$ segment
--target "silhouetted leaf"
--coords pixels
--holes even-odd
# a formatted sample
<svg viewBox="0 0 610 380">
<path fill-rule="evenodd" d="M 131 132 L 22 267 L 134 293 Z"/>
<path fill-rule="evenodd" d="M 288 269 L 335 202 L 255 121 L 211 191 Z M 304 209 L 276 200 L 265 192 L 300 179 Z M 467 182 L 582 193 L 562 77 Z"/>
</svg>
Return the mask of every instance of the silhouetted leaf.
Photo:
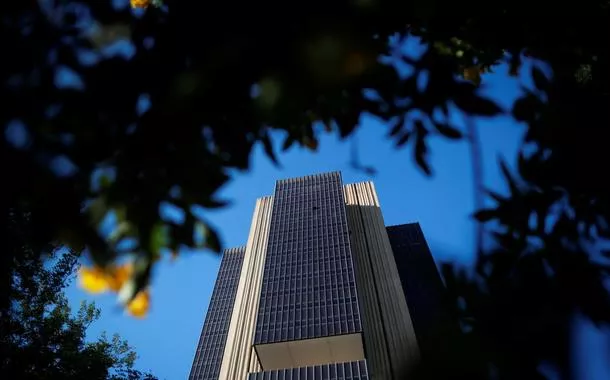
<svg viewBox="0 0 610 380">
<path fill-rule="evenodd" d="M 511 195 L 515 196 L 519 194 L 520 190 L 514 177 L 512 176 L 504 159 L 500 158 L 499 161 L 499 165 L 501 169 L 503 175 L 509 186 L 510 191 Z"/>
<path fill-rule="evenodd" d="M 205 208 L 211 209 L 222 208 L 227 206 L 231 204 L 232 203 L 226 200 L 212 199 L 206 199 L 205 201 L 201 203 L 201 206 Z"/>
<path fill-rule="evenodd" d="M 486 222 L 497 217 L 497 211 L 494 209 L 486 209 L 482 210 L 475 211 L 474 218 L 480 222 Z"/>
<path fill-rule="evenodd" d="M 409 140 L 411 136 L 411 132 L 409 131 L 404 131 L 401 137 L 397 140 L 396 145 L 398 147 L 400 147 L 406 144 Z"/>
<path fill-rule="evenodd" d="M 405 120 L 405 118 L 403 117 L 399 117 L 394 124 L 391 129 L 389 135 L 391 137 L 393 137 L 397 135 L 402 131 Z"/>
<path fill-rule="evenodd" d="M 492 100 L 486 99 L 477 95 L 471 95 L 473 96 L 461 97 L 456 97 L 454 100 L 455 104 L 465 112 L 475 115 L 486 116 L 496 116 L 502 112 L 501 108 Z"/>
<path fill-rule="evenodd" d="M 420 120 L 415 120 L 414 124 L 416 132 L 416 137 L 414 154 L 417 165 L 423 170 L 426 175 L 431 175 L 431 170 L 427 162 L 427 147 L 425 139 L 427 135 L 427 131 L 424 125 Z"/>
<path fill-rule="evenodd" d="M 533 94 L 529 93 L 524 96 L 516 100 L 513 106 L 512 114 L 517 121 L 523 121 L 530 122 L 534 120 L 539 110 L 541 104 L 540 100 Z"/>
<path fill-rule="evenodd" d="M 205 240 L 206 242 L 206 247 L 214 252 L 219 253 L 221 252 L 222 246 L 217 231 L 213 229 L 208 226 L 206 232 Z"/>
<path fill-rule="evenodd" d="M 265 132 L 261 138 L 261 140 L 263 144 L 264 150 L 268 158 L 273 162 L 275 166 L 279 167 L 280 166 L 279 162 L 276 157 L 274 149 L 268 132 Z"/>
<path fill-rule="evenodd" d="M 303 145 L 310 149 L 310 150 L 315 151 L 318 149 L 318 143 L 317 139 L 309 137 L 310 136 L 305 136 L 303 139 Z"/>
<path fill-rule="evenodd" d="M 533 65 L 532 70 L 532 76 L 535 86 L 540 90 L 545 90 L 548 86 L 549 82 L 547 78 L 540 68 Z"/>
<path fill-rule="evenodd" d="M 505 198 L 498 193 L 490 190 L 486 190 L 486 193 L 495 201 L 499 203 L 501 203 L 505 201 Z"/>
<path fill-rule="evenodd" d="M 438 131 L 440 133 L 444 136 L 451 139 L 459 139 L 463 136 L 461 131 L 453 127 L 448 125 L 449 124 L 435 122 L 434 125 Z"/>
</svg>

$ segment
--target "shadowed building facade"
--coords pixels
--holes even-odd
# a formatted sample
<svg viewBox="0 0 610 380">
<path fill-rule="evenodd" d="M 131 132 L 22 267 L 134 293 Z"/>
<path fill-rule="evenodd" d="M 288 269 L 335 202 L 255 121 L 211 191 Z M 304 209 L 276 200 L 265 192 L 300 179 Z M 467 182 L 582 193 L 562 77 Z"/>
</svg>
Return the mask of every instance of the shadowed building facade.
<svg viewBox="0 0 610 380">
<path fill-rule="evenodd" d="M 257 200 L 246 247 L 225 251 L 189 379 L 258 380 L 340 380 L 401 379 L 419 363 L 421 345 L 417 340 L 432 337 L 434 328 L 426 325 L 426 316 L 436 315 L 441 309 L 432 307 L 425 297 L 409 294 L 429 282 L 436 290 L 425 294 L 442 293 L 442 284 L 429 250 L 408 251 L 410 238 L 417 237 L 416 245 L 425 241 L 417 224 L 390 227 L 386 230 L 377 196 L 372 182 L 343 185 L 340 173 L 334 172 L 277 181 L 273 195 L 264 197 Z M 421 262 L 428 267 L 421 273 L 434 278 L 411 280 L 404 277 L 419 276 L 417 268 L 409 268 Z M 398 256 L 405 252 L 412 253 L 407 259 Z M 218 314 L 217 310 L 225 311 L 222 316 L 209 317 Z M 421 313 L 413 313 L 422 303 Z M 410 232 L 415 228 L 420 235 Z"/>
</svg>

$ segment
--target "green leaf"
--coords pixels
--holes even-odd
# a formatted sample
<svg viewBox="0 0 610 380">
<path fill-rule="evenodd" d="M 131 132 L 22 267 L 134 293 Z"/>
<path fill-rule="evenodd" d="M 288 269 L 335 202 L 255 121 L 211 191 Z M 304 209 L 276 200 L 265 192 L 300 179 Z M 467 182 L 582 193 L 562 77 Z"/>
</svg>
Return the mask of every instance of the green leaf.
<svg viewBox="0 0 610 380">
<path fill-rule="evenodd" d="M 117 219 L 117 223 L 118 222 L 126 221 L 127 217 L 127 209 L 125 205 L 121 204 L 122 205 L 118 205 L 114 206 L 113 210 Z"/>
<path fill-rule="evenodd" d="M 164 224 L 158 221 L 153 227 L 150 236 L 149 248 L 151 252 L 154 256 L 158 256 L 161 249 L 167 246 L 169 236 L 168 235 L 168 227 Z"/>
<path fill-rule="evenodd" d="M 102 174 L 99 179 L 99 183 L 100 187 L 101 190 L 105 190 L 109 188 L 112 184 L 112 178 L 109 176 L 105 174 Z"/>
<path fill-rule="evenodd" d="M 90 203 L 87 210 L 91 220 L 92 224 L 96 226 L 100 224 L 106 215 L 108 211 L 106 200 L 105 196 L 99 196 L 94 200 Z"/>
</svg>

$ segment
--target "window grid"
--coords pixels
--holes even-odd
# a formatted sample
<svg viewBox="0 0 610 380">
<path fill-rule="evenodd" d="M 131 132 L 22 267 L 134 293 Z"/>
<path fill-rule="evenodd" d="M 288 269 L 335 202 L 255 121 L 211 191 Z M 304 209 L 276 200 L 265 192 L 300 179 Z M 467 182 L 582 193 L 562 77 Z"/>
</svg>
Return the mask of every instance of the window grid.
<svg viewBox="0 0 610 380">
<path fill-rule="evenodd" d="M 261 344 L 361 332 L 361 323 L 348 232 L 341 177 L 338 172 L 277 181 L 276 186 L 258 314 L 254 344 Z"/>
<path fill-rule="evenodd" d="M 365 360 L 343 363 L 337 363 L 315 366 L 288 369 L 274 370 L 248 374 L 248 380 L 367 380 L 370 378 Z"/>
<path fill-rule="evenodd" d="M 188 380 L 217 380 L 220 370 L 233 307 L 240 275 L 245 249 L 245 247 L 225 249 L 208 309 L 191 370 Z"/>
</svg>

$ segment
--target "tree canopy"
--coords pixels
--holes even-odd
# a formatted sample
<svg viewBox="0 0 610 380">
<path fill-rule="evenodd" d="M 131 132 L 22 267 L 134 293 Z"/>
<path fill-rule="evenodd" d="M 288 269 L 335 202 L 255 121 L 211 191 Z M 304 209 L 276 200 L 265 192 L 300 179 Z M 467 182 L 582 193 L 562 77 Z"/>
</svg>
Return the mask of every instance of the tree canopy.
<svg viewBox="0 0 610 380">
<path fill-rule="evenodd" d="M 494 221 L 487 229 L 494 234 L 498 249 L 484 254 L 480 248 L 476 279 L 447 267 L 444 274 L 453 296 L 466 300 L 455 311 L 463 321 L 478 321 L 469 328 L 483 359 L 516 376 L 520 370 L 535 371 L 542 356 L 532 356 L 535 349 L 546 349 L 544 360 L 566 363 L 561 356 L 558 330 L 575 309 L 601 323 L 610 320 L 610 302 L 602 281 L 609 270 L 597 246 L 610 235 L 610 188 L 598 169 L 609 161 L 606 139 L 610 99 L 610 3 L 606 0 L 585 0 L 577 2 L 372 0 L 285 2 L 267 0 L 212 3 L 168 0 L 144 9 L 132 9 L 126 1 L 42 1 L 5 3 L 0 20 L 0 41 L 9 55 L 2 73 L 0 122 L 5 128 L 1 159 L 5 175 L 3 213 L 22 208 L 30 209 L 33 234 L 41 242 L 60 241 L 87 252 L 104 274 L 88 273 L 100 288 L 117 288 L 125 300 L 144 296 L 151 269 L 159 255 L 178 251 L 182 245 L 221 249 L 217 233 L 205 220 L 205 209 L 225 206 L 215 193 L 228 180 L 231 169 L 247 169 L 253 145 L 262 144 L 271 160 L 279 162 L 270 134 L 284 134 L 284 149 L 296 144 L 315 151 L 320 133 L 335 133 L 348 138 L 366 113 L 386 122 L 390 142 L 411 149 L 418 168 L 430 174 L 428 136 L 441 135 L 454 140 L 474 135 L 452 124 L 449 114 L 456 109 L 478 118 L 508 113 L 528 126 L 515 174 L 503 169 L 512 194 L 507 197 L 491 194 L 497 205 L 476 215 L 481 222 Z M 534 88 L 528 88 L 509 110 L 479 95 L 486 74 L 502 63 L 518 74 L 523 59 L 532 59 Z M 417 38 L 426 47 L 422 56 L 412 57 L 401 48 L 407 38 Z M 158 213 L 162 204 L 172 204 L 183 211 L 182 221 L 164 220 Z M 117 264 L 126 256 L 135 257 L 128 279 L 112 286 L 121 273 Z M 514 310 L 525 310 L 523 316 L 507 321 L 514 330 L 490 322 Z M 114 218 L 115 231 L 105 236 L 98 227 L 106 218 Z M 556 321 L 541 329 L 533 321 L 546 320 L 550 314 Z M 540 64 L 548 65 L 552 74 L 545 76 Z M 508 331 L 537 331 L 522 336 Z"/>
<path fill-rule="evenodd" d="M 27 233 L 27 216 L 12 214 L 11 227 L 19 226 L 21 232 L 14 232 L 20 239 L 19 251 L 10 266 L 11 279 L 9 297 L 9 306 L 0 309 L 0 375 L 7 379 L 53 379 L 155 380 L 154 375 L 142 373 L 132 368 L 137 354 L 118 334 L 108 337 L 104 334 L 94 341 L 86 341 L 86 329 L 101 316 L 94 303 L 83 302 L 76 315 L 72 312 L 63 290 L 74 276 L 79 253 L 50 246 L 43 252 L 34 251 Z"/>
</svg>

